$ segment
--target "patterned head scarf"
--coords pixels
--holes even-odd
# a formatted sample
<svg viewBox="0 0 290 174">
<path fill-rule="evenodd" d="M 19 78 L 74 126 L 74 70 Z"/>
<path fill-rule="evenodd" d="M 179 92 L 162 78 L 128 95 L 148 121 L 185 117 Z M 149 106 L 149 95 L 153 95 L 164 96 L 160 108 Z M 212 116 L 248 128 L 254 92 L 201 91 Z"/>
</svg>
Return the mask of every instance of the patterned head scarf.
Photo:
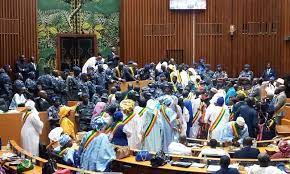
<svg viewBox="0 0 290 174">
<path fill-rule="evenodd" d="M 59 143 L 62 147 L 66 145 L 70 140 L 71 142 L 71 140 L 70 136 L 66 134 L 63 134 L 60 136 Z"/>
<path fill-rule="evenodd" d="M 58 114 L 60 118 L 62 118 L 68 116 L 69 112 L 75 110 L 75 107 L 62 106 L 62 108 L 61 106 Z"/>
<path fill-rule="evenodd" d="M 106 103 L 102 102 L 98 102 L 95 107 L 93 112 L 93 116 L 97 116 L 97 115 L 101 114 L 101 111 L 102 113 L 105 109 L 106 105 Z"/>
<path fill-rule="evenodd" d="M 96 116 L 98 117 L 95 117 L 92 119 L 90 124 L 91 124 L 92 129 L 97 130 L 95 131 L 99 131 L 101 130 L 106 126 L 106 122 L 105 121 L 101 116 Z"/>
<path fill-rule="evenodd" d="M 288 141 L 285 141 L 283 140 L 279 142 L 278 147 L 281 153 L 286 154 L 284 153 L 289 153 L 290 151 L 290 145 Z"/>
<path fill-rule="evenodd" d="M 170 106 L 173 102 L 173 100 L 169 97 L 165 97 L 163 101 L 163 104 L 167 106 Z"/>
<path fill-rule="evenodd" d="M 126 113 L 131 113 L 133 110 L 135 106 L 135 102 L 134 101 L 130 99 L 125 99 L 127 100 L 123 100 L 120 104 L 120 107 L 123 112 Z"/>
</svg>

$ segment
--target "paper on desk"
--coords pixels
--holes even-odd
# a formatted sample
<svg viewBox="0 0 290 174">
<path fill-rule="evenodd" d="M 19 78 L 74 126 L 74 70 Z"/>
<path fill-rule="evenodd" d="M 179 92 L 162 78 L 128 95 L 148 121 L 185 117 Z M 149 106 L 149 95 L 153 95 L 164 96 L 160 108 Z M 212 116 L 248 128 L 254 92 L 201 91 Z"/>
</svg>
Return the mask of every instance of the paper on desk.
<svg viewBox="0 0 290 174">
<path fill-rule="evenodd" d="M 193 163 L 191 166 L 191 167 L 204 168 L 206 165 L 207 164 L 197 163 Z"/>
</svg>

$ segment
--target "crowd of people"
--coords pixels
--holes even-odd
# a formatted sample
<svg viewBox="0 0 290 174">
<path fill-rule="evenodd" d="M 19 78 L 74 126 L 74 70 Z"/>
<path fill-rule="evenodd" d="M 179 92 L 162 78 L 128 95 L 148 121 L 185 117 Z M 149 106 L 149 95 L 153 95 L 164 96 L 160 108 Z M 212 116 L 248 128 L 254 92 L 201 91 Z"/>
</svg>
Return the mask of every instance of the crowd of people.
<svg viewBox="0 0 290 174">
<path fill-rule="evenodd" d="M 11 67 L 7 64 L 0 71 L 0 110 L 4 112 L 15 109 L 20 106 L 26 106 L 28 110 L 23 117 L 24 126 L 22 130 L 22 135 L 23 148 L 38 156 L 38 147 L 30 145 L 39 143 L 39 137 L 43 124 L 37 116 L 39 111 L 47 111 L 51 131 L 59 130 L 56 139 L 60 145 L 52 149 L 68 164 L 95 171 L 105 171 L 110 161 L 115 158 L 113 145 L 128 146 L 132 149 L 139 149 L 157 152 L 161 150 L 167 153 L 185 154 L 190 155 L 191 151 L 185 146 L 187 138 L 209 139 L 211 148 L 201 153 L 221 156 L 229 154 L 225 152 L 214 150 L 218 143 L 238 146 L 243 143 L 247 147 L 253 139 L 260 140 L 267 140 L 275 137 L 275 126 L 280 123 L 285 114 L 284 110 L 286 99 L 284 80 L 277 77 L 269 62 L 262 76 L 257 79 L 250 69 L 250 65 L 246 64 L 237 78 L 229 78 L 227 72 L 223 70 L 221 65 L 217 65 L 216 70 L 212 71 L 211 66 L 202 59 L 192 65 L 176 64 L 174 59 L 148 64 L 139 69 L 137 62 L 129 61 L 127 65 L 119 61 L 114 53 L 107 61 L 100 55 L 89 59 L 83 67 L 74 66 L 61 72 L 45 67 L 43 72 L 39 73 L 33 56 L 28 63 L 24 55 L 20 57 L 15 66 L 14 82 L 12 82 Z M 119 83 L 124 82 L 137 81 L 139 80 L 151 80 L 148 86 L 144 87 L 129 85 L 127 91 L 121 91 Z M 72 141 L 76 139 L 75 127 L 81 132 L 87 132 L 83 138 L 77 151 L 72 148 Z M 77 119 L 77 125 L 73 124 L 67 117 L 74 111 Z M 66 106 L 68 101 L 80 101 L 78 105 L 73 107 Z M 253 150 L 255 159 L 259 153 Z M 283 146 L 290 147 L 288 143 L 284 142 Z M 30 136 L 32 131 L 37 137 Z M 290 155 L 290 151 L 288 150 L 285 154 Z M 248 148 L 243 150 L 248 153 Z M 236 157 L 241 157 L 243 152 Z"/>
</svg>

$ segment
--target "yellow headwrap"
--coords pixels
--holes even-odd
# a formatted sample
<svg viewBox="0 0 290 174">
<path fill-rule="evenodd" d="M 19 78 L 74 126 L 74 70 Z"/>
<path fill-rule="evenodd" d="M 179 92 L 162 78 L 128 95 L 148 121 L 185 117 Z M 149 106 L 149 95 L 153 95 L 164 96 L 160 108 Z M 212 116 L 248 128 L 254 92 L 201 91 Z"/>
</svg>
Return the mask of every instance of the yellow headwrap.
<svg viewBox="0 0 290 174">
<path fill-rule="evenodd" d="M 62 118 L 68 116 L 68 115 L 70 111 L 74 111 L 76 108 L 76 106 L 70 107 L 66 106 L 62 106 L 62 108 L 61 106 L 58 114 L 60 118 Z"/>
<path fill-rule="evenodd" d="M 129 113 L 132 112 L 135 106 L 135 102 L 133 100 L 129 99 L 124 99 L 126 100 L 121 101 L 120 106 L 121 110 L 125 113 Z"/>
</svg>

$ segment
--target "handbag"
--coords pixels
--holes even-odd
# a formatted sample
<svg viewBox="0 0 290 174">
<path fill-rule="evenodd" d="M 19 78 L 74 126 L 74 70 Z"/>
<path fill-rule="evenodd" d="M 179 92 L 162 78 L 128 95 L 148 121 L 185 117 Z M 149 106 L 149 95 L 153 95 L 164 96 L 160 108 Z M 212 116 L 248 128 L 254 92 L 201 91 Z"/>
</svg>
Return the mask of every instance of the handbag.
<svg viewBox="0 0 290 174">
<path fill-rule="evenodd" d="M 32 160 L 24 159 L 21 163 L 17 165 L 17 173 L 22 173 L 26 171 L 32 170 L 34 167 L 34 166 L 31 161 Z"/>
<path fill-rule="evenodd" d="M 138 151 L 135 158 L 137 162 L 138 161 L 150 161 L 152 159 L 152 155 L 147 151 L 143 150 L 144 151 Z"/>
<path fill-rule="evenodd" d="M 115 146 L 116 155 L 116 159 L 122 159 L 130 156 L 131 154 L 130 148 L 127 146 Z"/>
<path fill-rule="evenodd" d="M 160 151 L 156 153 L 150 161 L 152 167 L 157 167 L 165 165 L 167 163 L 167 159 L 168 159 L 164 152 L 162 151 Z"/>
<path fill-rule="evenodd" d="M 56 161 L 50 158 L 48 161 L 48 162 L 45 163 L 42 168 L 42 173 L 45 174 L 54 174 L 57 170 L 57 166 Z"/>
</svg>

